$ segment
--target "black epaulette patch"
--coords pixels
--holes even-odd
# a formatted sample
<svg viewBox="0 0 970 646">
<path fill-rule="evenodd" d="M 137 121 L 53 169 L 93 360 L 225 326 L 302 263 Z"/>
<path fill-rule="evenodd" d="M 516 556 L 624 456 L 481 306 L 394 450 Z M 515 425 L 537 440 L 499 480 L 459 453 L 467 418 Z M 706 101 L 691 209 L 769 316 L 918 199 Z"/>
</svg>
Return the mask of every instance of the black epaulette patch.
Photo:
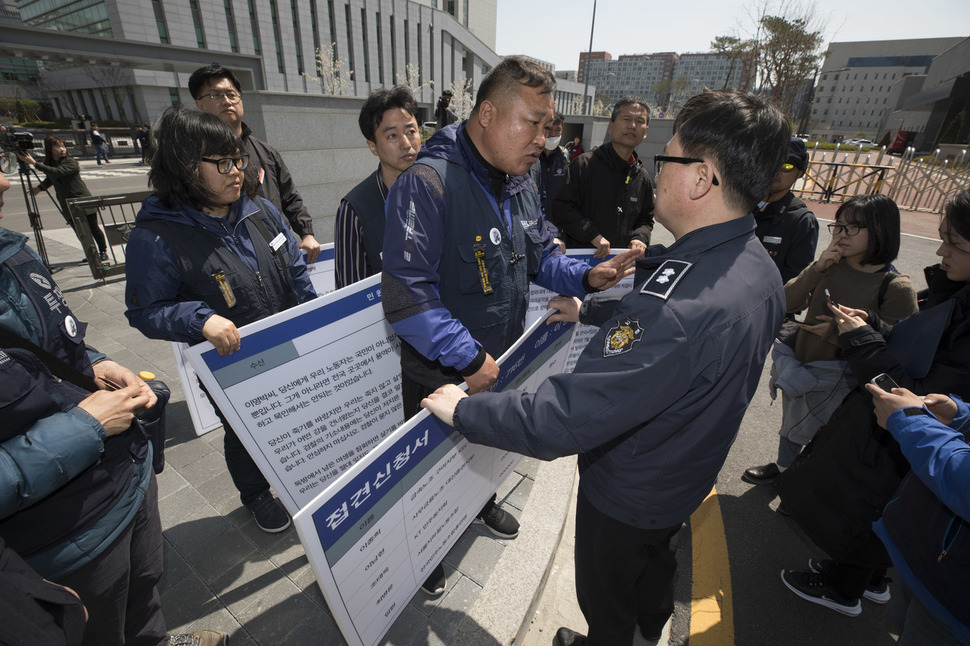
<svg viewBox="0 0 970 646">
<path fill-rule="evenodd" d="M 662 299 L 666 300 L 672 292 L 676 285 L 692 266 L 693 263 L 679 260 L 667 260 L 659 266 L 641 288 L 640 293 L 656 296 Z"/>
<path fill-rule="evenodd" d="M 643 334 L 643 330 L 638 321 L 626 316 L 617 321 L 615 325 L 608 330 L 604 345 L 603 357 L 609 357 L 616 356 L 630 351 L 635 343 L 641 340 Z"/>
</svg>

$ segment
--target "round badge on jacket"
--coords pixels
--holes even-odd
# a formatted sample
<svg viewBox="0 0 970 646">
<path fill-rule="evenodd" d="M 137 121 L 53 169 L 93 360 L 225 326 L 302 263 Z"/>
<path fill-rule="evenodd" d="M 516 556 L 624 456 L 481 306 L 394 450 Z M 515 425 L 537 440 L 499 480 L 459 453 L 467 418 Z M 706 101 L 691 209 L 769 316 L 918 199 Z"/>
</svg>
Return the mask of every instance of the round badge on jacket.
<svg viewBox="0 0 970 646">
<path fill-rule="evenodd" d="M 501 234 L 498 229 L 493 227 L 489 232 L 489 236 L 492 243 L 497 246 L 501 243 Z"/>
<path fill-rule="evenodd" d="M 77 336 L 78 330 L 78 326 L 76 321 L 71 315 L 67 315 L 64 320 L 64 324 L 65 330 L 69 337 L 74 338 Z"/>
</svg>

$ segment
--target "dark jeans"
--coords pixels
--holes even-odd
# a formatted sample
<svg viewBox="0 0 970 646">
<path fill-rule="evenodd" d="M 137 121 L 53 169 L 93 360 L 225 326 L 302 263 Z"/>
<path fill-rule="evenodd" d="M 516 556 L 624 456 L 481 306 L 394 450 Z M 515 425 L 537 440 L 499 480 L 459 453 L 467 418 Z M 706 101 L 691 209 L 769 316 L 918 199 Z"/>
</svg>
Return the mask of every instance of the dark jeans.
<svg viewBox="0 0 970 646">
<path fill-rule="evenodd" d="M 577 501 L 575 549 L 575 572 L 578 603 L 589 625 L 588 646 L 629 646 L 633 641 L 635 629 L 638 625 L 644 637 L 653 637 L 661 633 L 674 608 L 673 588 L 677 565 L 674 551 L 670 547 L 670 542 L 681 526 L 658 529 L 640 529 L 618 521 L 597 510 L 580 490 Z"/>
<path fill-rule="evenodd" d="M 124 644 L 128 646 L 158 646 L 165 643 L 167 636 L 158 593 L 156 587 L 163 571 L 162 556 L 162 537 L 158 506 L 158 493 L 156 479 L 152 473 L 141 507 L 133 520 L 121 535 L 103 552 L 87 565 L 55 582 L 73 589 L 79 596 L 90 614 L 83 640 L 83 646 L 103 646 L 107 644 Z"/>
<path fill-rule="evenodd" d="M 241 502 L 246 505 L 254 501 L 261 495 L 269 490 L 270 486 L 213 399 L 208 397 L 224 429 L 224 451 L 227 468 L 235 486 L 240 493 Z M 203 392 L 208 393 L 203 386 Z"/>
<path fill-rule="evenodd" d="M 869 584 L 879 585 L 885 576 L 887 568 L 880 568 L 876 569 L 864 566 L 856 565 L 847 561 L 834 561 L 834 566 L 828 578 L 830 583 L 843 595 L 851 599 L 860 599 Z"/>
<path fill-rule="evenodd" d="M 100 253 L 105 253 L 107 248 L 105 236 L 99 226 L 97 212 L 93 211 L 85 214 L 86 221 Z M 63 216 L 66 222 L 74 231 L 76 235 L 78 234 L 75 224 L 68 211 L 64 209 Z M 66 205 L 61 208 L 66 208 Z M 80 241 L 80 236 L 77 237 Z M 66 204 L 62 202 L 62 205 Z"/>
</svg>

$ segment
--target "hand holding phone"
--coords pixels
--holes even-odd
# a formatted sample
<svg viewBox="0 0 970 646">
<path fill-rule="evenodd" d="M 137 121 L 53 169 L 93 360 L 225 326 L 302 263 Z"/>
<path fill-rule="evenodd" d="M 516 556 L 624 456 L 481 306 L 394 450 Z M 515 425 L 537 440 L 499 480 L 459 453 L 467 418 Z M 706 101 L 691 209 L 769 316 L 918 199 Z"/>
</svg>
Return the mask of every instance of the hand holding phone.
<svg viewBox="0 0 970 646">
<path fill-rule="evenodd" d="M 899 388 L 899 386 L 887 373 L 880 373 L 869 382 L 887 392 L 892 393 L 893 388 Z"/>
<path fill-rule="evenodd" d="M 831 305 L 835 307 L 839 307 L 839 304 L 832 298 L 828 288 L 824 288 L 824 292 L 827 302 Z"/>
</svg>

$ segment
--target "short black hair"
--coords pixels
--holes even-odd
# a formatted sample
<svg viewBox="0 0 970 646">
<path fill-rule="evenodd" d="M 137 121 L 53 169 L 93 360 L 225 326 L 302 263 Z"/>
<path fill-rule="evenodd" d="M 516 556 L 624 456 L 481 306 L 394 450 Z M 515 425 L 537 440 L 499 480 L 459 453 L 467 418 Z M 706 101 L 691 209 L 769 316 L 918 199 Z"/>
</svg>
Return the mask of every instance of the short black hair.
<svg viewBox="0 0 970 646">
<path fill-rule="evenodd" d="M 559 111 L 557 110 L 553 112 L 553 116 L 550 126 L 558 123 L 560 124 L 564 123 L 564 115 Z"/>
<path fill-rule="evenodd" d="M 416 118 L 418 107 L 417 103 L 409 89 L 403 86 L 395 86 L 389 90 L 383 89 L 372 92 L 368 97 L 361 109 L 358 120 L 359 127 L 366 140 L 375 142 L 375 133 L 383 119 L 385 111 L 395 109 L 401 109 Z"/>
<path fill-rule="evenodd" d="M 212 194 L 202 179 L 200 170 L 201 158 L 216 155 L 235 155 L 246 150 L 244 143 L 227 124 L 214 115 L 177 106 L 167 108 L 151 129 L 150 163 L 149 182 L 162 202 L 170 208 L 185 205 L 197 210 L 213 205 Z M 254 196 L 258 187 L 255 159 L 251 161 L 243 180 L 243 192 L 250 197 Z"/>
<path fill-rule="evenodd" d="M 840 220 L 845 224 L 853 223 L 865 226 L 868 233 L 868 246 L 865 256 L 860 260 L 863 265 L 885 265 L 894 261 L 899 254 L 901 229 L 899 209 L 895 202 L 884 194 L 857 196 L 842 204 L 836 212 L 836 220 Z"/>
<path fill-rule="evenodd" d="M 241 85 L 238 79 L 233 72 L 219 63 L 214 62 L 206 66 L 199 68 L 193 72 L 189 79 L 188 86 L 190 93 L 194 99 L 198 100 L 200 98 L 199 93 L 208 83 L 214 79 L 228 79 L 236 89 L 236 91 L 241 93 Z"/>
<path fill-rule="evenodd" d="M 638 105 L 642 107 L 646 114 L 647 123 L 649 123 L 650 113 L 649 105 L 640 97 L 631 95 L 627 95 L 618 100 L 614 105 L 609 121 L 614 122 L 619 113 L 620 109 L 628 105 Z"/>
<path fill-rule="evenodd" d="M 540 94 L 553 94 L 557 88 L 555 78 L 551 72 L 525 57 L 511 56 L 505 58 L 486 75 L 479 86 L 475 105 L 472 112 L 477 112 L 481 104 L 486 100 L 493 100 L 499 95 L 504 95 L 504 98 L 510 99 L 518 95 L 522 86 L 538 89 Z"/>
<path fill-rule="evenodd" d="M 689 99 L 676 117 L 672 133 L 678 136 L 685 156 L 713 159 L 716 163 L 727 204 L 747 213 L 753 211 L 756 204 L 766 195 L 787 155 L 790 126 L 782 113 L 762 98 L 751 93 L 734 90 L 706 91 Z"/>
</svg>

